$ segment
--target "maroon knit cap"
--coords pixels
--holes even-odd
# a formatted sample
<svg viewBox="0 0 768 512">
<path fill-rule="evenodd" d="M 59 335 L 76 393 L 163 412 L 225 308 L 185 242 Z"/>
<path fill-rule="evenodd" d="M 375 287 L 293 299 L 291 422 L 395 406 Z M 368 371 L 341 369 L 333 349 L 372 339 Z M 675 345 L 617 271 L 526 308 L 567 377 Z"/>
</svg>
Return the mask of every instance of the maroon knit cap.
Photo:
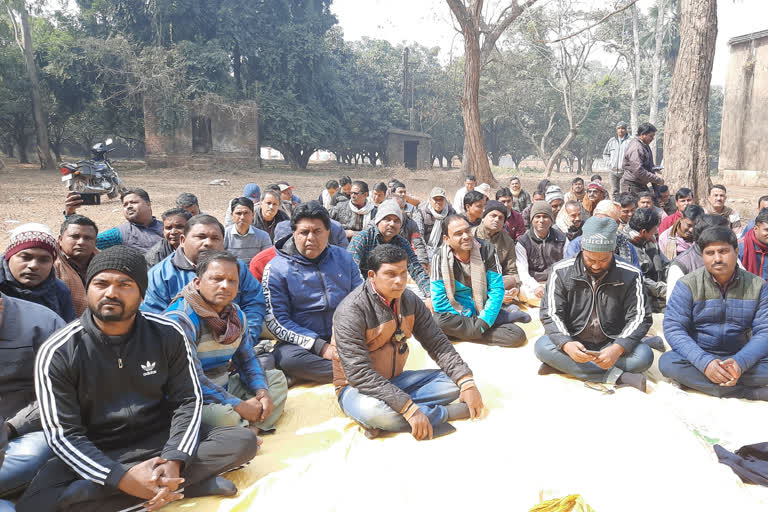
<svg viewBox="0 0 768 512">
<path fill-rule="evenodd" d="M 4 256 L 7 262 L 14 255 L 22 251 L 33 248 L 40 248 L 49 252 L 54 260 L 57 255 L 58 246 L 56 238 L 53 236 L 49 227 L 43 224 L 33 223 L 29 223 L 20 226 L 13 230 Z"/>
</svg>

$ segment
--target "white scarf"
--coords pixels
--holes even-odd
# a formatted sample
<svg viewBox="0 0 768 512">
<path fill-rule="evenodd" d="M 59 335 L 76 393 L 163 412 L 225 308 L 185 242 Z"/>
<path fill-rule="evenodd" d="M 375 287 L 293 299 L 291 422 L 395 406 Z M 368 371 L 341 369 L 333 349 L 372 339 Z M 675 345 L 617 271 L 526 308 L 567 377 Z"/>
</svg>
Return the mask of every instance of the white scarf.
<svg viewBox="0 0 768 512">
<path fill-rule="evenodd" d="M 442 213 L 439 213 L 435 211 L 431 203 L 429 203 L 426 208 L 427 212 L 431 214 L 435 220 L 427 245 L 432 248 L 437 248 L 440 244 L 442 240 L 442 225 L 443 221 L 447 216 L 448 206 L 445 206 Z"/>
<path fill-rule="evenodd" d="M 372 198 L 368 197 L 364 206 L 359 208 L 354 205 L 352 201 L 348 201 L 350 209 L 358 215 L 363 216 L 361 225 L 364 229 L 368 225 L 371 219 L 371 212 L 375 206 L 373 203 Z"/>
</svg>

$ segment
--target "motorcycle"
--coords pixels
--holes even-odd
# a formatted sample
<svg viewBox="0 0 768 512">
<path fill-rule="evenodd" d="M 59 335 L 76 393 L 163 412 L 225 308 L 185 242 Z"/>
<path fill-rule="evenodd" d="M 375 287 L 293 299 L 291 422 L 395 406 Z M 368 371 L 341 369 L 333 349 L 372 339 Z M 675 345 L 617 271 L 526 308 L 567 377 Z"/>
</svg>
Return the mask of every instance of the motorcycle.
<svg viewBox="0 0 768 512">
<path fill-rule="evenodd" d="M 61 163 L 60 168 L 62 182 L 67 183 L 70 191 L 81 193 L 102 195 L 106 193 L 109 199 L 117 197 L 125 190 L 107 155 L 116 148 L 109 148 L 113 140 L 109 138 L 102 142 L 95 144 L 91 149 L 93 159 L 80 161 L 76 163 Z"/>
</svg>

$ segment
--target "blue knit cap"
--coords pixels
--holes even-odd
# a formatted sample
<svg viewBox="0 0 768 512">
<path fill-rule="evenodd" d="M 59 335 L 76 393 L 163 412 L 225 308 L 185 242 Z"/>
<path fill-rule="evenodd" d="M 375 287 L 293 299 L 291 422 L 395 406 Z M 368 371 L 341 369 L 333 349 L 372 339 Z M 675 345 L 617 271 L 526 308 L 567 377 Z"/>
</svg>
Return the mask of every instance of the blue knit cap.
<svg viewBox="0 0 768 512">
<path fill-rule="evenodd" d="M 261 196 L 260 187 L 254 183 L 250 183 L 245 185 L 243 192 L 243 196 L 253 200 L 255 202 L 260 201 L 260 194 Z"/>
<path fill-rule="evenodd" d="M 617 234 L 617 222 L 610 218 L 600 217 L 590 217 L 584 224 L 582 229 L 583 235 L 581 243 L 582 250 L 593 252 L 612 252 L 615 250 Z"/>
</svg>

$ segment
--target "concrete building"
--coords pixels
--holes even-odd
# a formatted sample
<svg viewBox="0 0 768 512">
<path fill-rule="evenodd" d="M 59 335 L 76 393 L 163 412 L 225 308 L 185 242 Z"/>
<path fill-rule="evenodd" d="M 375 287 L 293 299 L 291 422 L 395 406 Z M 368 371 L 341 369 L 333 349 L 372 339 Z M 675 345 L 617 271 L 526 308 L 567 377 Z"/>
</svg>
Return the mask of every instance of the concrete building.
<svg viewBox="0 0 768 512">
<path fill-rule="evenodd" d="M 153 100 L 148 94 L 144 96 L 144 117 L 146 156 L 147 167 L 161 168 L 200 164 L 206 166 L 224 162 L 241 165 L 258 165 L 260 159 L 258 121 L 258 108 L 254 102 L 228 105 L 208 104 L 201 106 L 190 106 L 182 125 L 170 130 L 164 127 Z"/>
<path fill-rule="evenodd" d="M 402 166 L 412 169 L 428 169 L 432 167 L 431 152 L 431 136 L 426 133 L 393 128 L 388 130 L 386 152 L 386 164 L 393 167 Z"/>
<path fill-rule="evenodd" d="M 723 183 L 745 186 L 768 186 L 768 103 L 768 30 L 758 32 L 729 39 L 729 58 L 724 96 L 719 161 L 719 174 Z"/>
</svg>

